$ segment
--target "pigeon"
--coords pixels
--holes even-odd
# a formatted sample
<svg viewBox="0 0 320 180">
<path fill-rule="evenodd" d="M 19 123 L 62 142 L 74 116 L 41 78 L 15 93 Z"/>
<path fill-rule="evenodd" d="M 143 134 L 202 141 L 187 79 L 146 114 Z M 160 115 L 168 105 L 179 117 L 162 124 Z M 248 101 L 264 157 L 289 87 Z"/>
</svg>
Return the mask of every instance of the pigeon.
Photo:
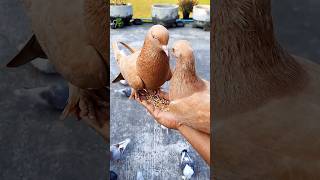
<svg viewBox="0 0 320 180">
<path fill-rule="evenodd" d="M 320 65 L 304 58 L 289 54 L 277 41 L 273 27 L 271 5 L 271 0 L 250 1 L 234 0 L 217 1 L 215 3 L 215 9 L 212 33 L 214 37 L 211 46 L 213 54 L 212 65 L 212 89 L 214 116 L 214 149 L 213 161 L 217 179 L 315 179 L 320 179 L 320 152 L 320 145 L 319 141 L 320 133 Z"/>
<path fill-rule="evenodd" d="M 115 58 L 119 66 L 121 72 L 113 82 L 114 83 L 119 81 L 125 79 L 128 83 L 133 89 L 130 99 L 138 95 L 136 91 L 145 89 L 148 90 L 159 90 L 162 85 L 172 77 L 169 60 L 167 45 L 169 40 L 169 32 L 164 26 L 160 25 L 153 25 L 149 30 L 145 38 L 143 46 L 141 50 L 135 50 L 124 43 L 120 42 L 122 44 L 130 50 L 132 54 L 126 55 L 120 51 L 117 42 L 112 43 L 113 49 L 115 56 Z"/>
<path fill-rule="evenodd" d="M 80 119 L 86 119 L 85 122 L 100 132 L 104 139 L 108 140 L 109 133 L 104 131 L 108 129 L 108 123 L 109 117 L 107 91 L 109 76 L 109 65 L 108 56 L 109 43 L 107 43 L 109 28 L 107 24 L 109 11 L 108 4 L 103 0 L 50 0 L 46 1 L 38 0 L 24 0 L 26 11 L 31 21 L 32 29 L 33 33 L 23 48 L 7 65 L 7 67 L 16 67 L 29 62 L 37 58 L 42 58 L 49 59 L 55 70 L 65 78 L 69 83 L 69 98 L 67 104 L 64 109 L 62 118 L 64 118 L 71 114 L 75 114 Z"/>
<path fill-rule="evenodd" d="M 174 43 L 172 50 L 172 54 L 176 57 L 176 67 L 173 72 L 169 87 L 169 98 L 170 102 L 169 107 L 169 111 L 179 118 L 179 123 L 193 128 L 200 131 L 210 134 L 210 83 L 207 81 L 197 76 L 195 66 L 195 58 L 191 47 L 188 41 L 181 40 Z M 194 111 L 200 112 L 195 114 Z"/>
<path fill-rule="evenodd" d="M 110 171 L 110 180 L 117 180 L 118 176 L 114 171 Z"/>
<path fill-rule="evenodd" d="M 186 180 L 191 179 L 191 178 L 194 174 L 195 173 L 194 170 L 194 162 L 191 158 L 187 150 L 185 148 L 183 151 L 182 149 L 180 163 L 180 167 L 182 171 L 182 179 Z"/>
<path fill-rule="evenodd" d="M 121 94 L 121 95 L 126 97 L 130 97 L 131 93 L 131 88 L 122 88 L 124 89 L 116 90 L 116 92 Z"/>
<path fill-rule="evenodd" d="M 121 80 L 119 81 L 121 85 L 122 84 L 124 86 L 128 86 L 128 84 L 126 80 Z"/>
<path fill-rule="evenodd" d="M 176 59 L 176 66 L 173 72 L 172 77 L 170 81 L 169 92 L 169 97 L 170 101 L 172 101 L 185 97 L 189 96 L 196 92 L 200 92 L 202 91 L 205 93 L 210 93 L 210 83 L 207 81 L 198 77 L 196 72 L 195 65 L 195 59 L 192 48 L 189 42 L 185 40 L 180 40 L 175 42 L 172 49 L 172 53 Z"/>
<path fill-rule="evenodd" d="M 57 86 L 51 86 L 49 90 L 43 91 L 40 94 L 41 97 L 46 100 L 48 104 L 52 106 L 54 108 L 58 110 L 63 110 L 67 102 L 68 96 L 68 87 L 66 86 L 59 86 L 55 85 Z"/>
<path fill-rule="evenodd" d="M 68 86 L 62 85 L 58 84 L 60 85 L 54 85 L 42 87 L 34 88 L 27 88 L 15 90 L 16 91 L 14 93 L 18 96 L 22 98 L 29 98 L 33 100 L 35 102 L 41 105 L 44 105 L 49 106 L 57 110 L 62 111 L 64 108 L 68 98 Z"/>
<path fill-rule="evenodd" d="M 111 145 L 110 148 L 111 156 L 111 160 L 116 160 L 114 161 L 120 160 L 127 146 L 130 142 L 131 140 L 128 138 L 123 141 L 116 144 Z"/>
</svg>

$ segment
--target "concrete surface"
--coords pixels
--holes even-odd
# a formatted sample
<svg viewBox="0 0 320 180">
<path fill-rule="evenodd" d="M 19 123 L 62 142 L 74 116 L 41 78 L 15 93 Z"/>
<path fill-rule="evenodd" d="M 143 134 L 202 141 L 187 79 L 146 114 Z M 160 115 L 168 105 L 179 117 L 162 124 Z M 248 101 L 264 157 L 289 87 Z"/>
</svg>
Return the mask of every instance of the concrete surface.
<svg viewBox="0 0 320 180">
<path fill-rule="evenodd" d="M 119 175 L 119 179 L 135 179 L 137 171 L 142 171 L 144 178 L 150 180 L 162 180 L 181 179 L 181 173 L 179 167 L 179 162 L 180 152 L 185 148 L 190 150 L 193 158 L 196 162 L 196 173 L 193 179 L 203 180 L 209 178 L 209 168 L 201 158 L 176 130 L 168 130 L 162 129 L 158 123 L 148 114 L 145 109 L 136 102 L 120 96 L 116 91 L 124 87 L 119 84 L 112 84 L 110 93 L 111 97 L 111 110 L 111 136 L 110 140 L 111 144 L 124 140 L 126 138 L 131 138 L 131 143 L 129 144 L 123 160 L 118 162 L 111 162 L 111 169 Z M 196 68 L 199 75 L 208 80 L 210 79 L 210 32 L 206 32 L 200 29 L 194 29 L 189 26 L 184 28 L 175 28 L 169 29 L 170 36 L 169 43 L 170 48 L 175 40 L 185 39 L 191 42 L 196 58 Z M 134 47 L 141 47 L 143 43 L 146 32 L 151 26 L 151 24 L 146 24 L 141 26 L 132 26 L 121 29 L 111 30 L 110 34 L 111 38 L 111 42 L 118 41 L 123 41 Z M 111 66 L 110 82 L 114 79 L 119 71 L 115 61 L 113 51 L 111 50 L 110 58 Z M 171 58 L 171 65 L 175 64 L 173 58 Z M 165 84 L 165 89 L 169 85 Z"/>
<path fill-rule="evenodd" d="M 297 0 L 272 0 L 272 5 L 274 24 L 276 35 L 280 42 L 289 52 L 309 59 L 318 63 L 320 63 L 320 25 L 319 21 L 320 13 L 320 0 L 309 0 L 305 1 Z"/>
<path fill-rule="evenodd" d="M 62 84 L 66 82 L 58 75 L 46 75 L 38 71 L 30 64 L 25 65 L 18 68 L 12 69 L 5 68 L 5 64 L 17 53 L 17 47 L 27 39 L 31 33 L 28 19 L 25 14 L 22 6 L 20 0 L 1 0 L 0 3 L 0 180 L 42 180 L 106 180 L 107 165 L 106 162 L 106 152 L 107 148 L 101 137 L 83 123 L 78 121 L 74 118 L 70 118 L 63 121 L 59 119 L 61 112 L 55 110 L 51 107 L 42 103 L 36 98 L 34 88 L 42 87 L 55 84 Z"/>
</svg>

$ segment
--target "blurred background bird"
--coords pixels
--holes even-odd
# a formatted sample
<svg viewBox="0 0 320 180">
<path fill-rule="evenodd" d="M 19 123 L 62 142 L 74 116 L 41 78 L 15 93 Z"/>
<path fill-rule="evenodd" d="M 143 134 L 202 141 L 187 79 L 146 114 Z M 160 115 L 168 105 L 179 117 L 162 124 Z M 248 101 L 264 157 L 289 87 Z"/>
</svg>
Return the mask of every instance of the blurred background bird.
<svg viewBox="0 0 320 180">
<path fill-rule="evenodd" d="M 64 84 L 56 84 L 58 85 L 46 86 L 44 87 L 19 89 L 14 92 L 14 93 L 22 98 L 27 98 L 32 99 L 32 100 L 35 104 L 48 106 L 60 111 L 62 111 L 64 108 L 67 102 L 68 96 L 68 86 Z"/>
<path fill-rule="evenodd" d="M 194 162 L 191 158 L 187 150 L 185 149 L 181 151 L 180 167 L 182 171 L 182 179 L 189 180 L 187 179 L 191 179 L 191 178 L 194 174 Z"/>
<path fill-rule="evenodd" d="M 130 142 L 131 140 L 128 138 L 126 139 L 125 140 L 118 143 L 114 144 L 110 146 L 111 160 L 115 160 L 116 161 L 121 159 L 124 153 L 127 146 Z"/>
<path fill-rule="evenodd" d="M 113 171 L 108 172 L 110 173 L 110 180 L 117 180 L 118 179 L 118 175 Z"/>
<path fill-rule="evenodd" d="M 130 97 L 132 91 L 131 88 L 127 88 L 129 87 L 125 88 L 123 88 L 115 91 L 125 97 Z"/>
</svg>

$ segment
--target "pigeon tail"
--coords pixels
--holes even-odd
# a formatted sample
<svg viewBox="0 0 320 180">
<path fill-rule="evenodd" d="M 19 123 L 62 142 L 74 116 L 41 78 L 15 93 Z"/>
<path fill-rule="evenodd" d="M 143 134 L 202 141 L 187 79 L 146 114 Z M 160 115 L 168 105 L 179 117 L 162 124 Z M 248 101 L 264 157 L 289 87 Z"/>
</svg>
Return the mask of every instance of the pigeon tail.
<svg viewBox="0 0 320 180">
<path fill-rule="evenodd" d="M 45 53 L 42 49 L 35 35 L 32 35 L 25 45 L 21 50 L 7 65 L 7 67 L 19 67 L 17 66 L 23 65 L 33 60 L 38 57 L 42 58 L 47 59 L 47 55 Z"/>
<path fill-rule="evenodd" d="M 118 64 L 119 64 L 120 60 L 123 56 L 126 56 L 124 52 L 125 51 L 120 50 L 118 46 L 118 42 L 114 42 L 112 45 L 113 51 L 114 49 L 115 58 Z M 119 43 L 123 45 L 125 47 L 132 53 L 136 52 L 136 49 L 132 48 L 132 47 L 125 43 L 120 41 Z M 112 83 L 116 83 L 122 80 L 124 80 L 124 79 L 121 73 L 119 73 L 117 77 L 112 81 Z"/>
</svg>

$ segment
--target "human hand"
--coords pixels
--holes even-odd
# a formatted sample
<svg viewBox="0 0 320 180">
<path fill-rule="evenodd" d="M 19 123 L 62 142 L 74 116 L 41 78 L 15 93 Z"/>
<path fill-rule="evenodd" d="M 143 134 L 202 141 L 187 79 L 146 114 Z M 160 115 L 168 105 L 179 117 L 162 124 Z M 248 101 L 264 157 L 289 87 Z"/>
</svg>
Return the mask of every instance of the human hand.
<svg viewBox="0 0 320 180">
<path fill-rule="evenodd" d="M 179 129 L 177 128 L 181 125 L 179 122 L 179 117 L 177 116 L 173 113 L 169 111 L 162 111 L 154 106 L 152 103 L 148 102 L 146 96 L 144 95 L 139 95 L 141 96 L 136 96 L 135 99 L 138 102 L 147 109 L 149 113 L 153 116 L 158 123 L 168 128 L 173 129 Z M 168 100 L 169 98 L 167 93 L 163 91 L 159 91 L 158 95 L 160 96 L 158 97 Z"/>
</svg>

